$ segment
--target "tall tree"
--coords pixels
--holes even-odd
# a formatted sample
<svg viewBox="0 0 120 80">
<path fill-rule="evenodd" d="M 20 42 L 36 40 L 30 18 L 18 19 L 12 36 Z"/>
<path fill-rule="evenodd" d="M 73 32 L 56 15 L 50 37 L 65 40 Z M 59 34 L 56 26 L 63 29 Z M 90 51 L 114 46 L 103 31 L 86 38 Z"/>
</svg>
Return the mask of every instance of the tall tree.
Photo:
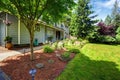
<svg viewBox="0 0 120 80">
<path fill-rule="evenodd" d="M 106 25 L 110 25 L 112 21 L 112 17 L 111 19 L 110 15 L 106 15 L 108 16 L 105 18 L 105 23 Z"/>
<path fill-rule="evenodd" d="M 0 0 L 0 10 L 6 12 L 7 12 L 16 16 L 20 18 L 20 19 L 24 24 L 29 32 L 30 36 L 30 42 L 31 54 L 30 59 L 33 60 L 34 60 L 33 48 L 33 44 L 34 34 L 35 30 L 34 30 L 36 25 L 38 21 L 41 17 L 49 17 L 52 21 L 56 21 L 60 19 L 61 18 L 63 13 L 67 13 L 69 9 L 71 9 L 74 4 L 74 0 Z"/>
<path fill-rule="evenodd" d="M 75 13 L 76 15 L 74 19 L 76 20 L 74 21 L 74 23 L 75 21 L 74 26 L 70 26 L 74 29 L 71 29 L 71 32 L 75 32 L 75 35 L 78 37 L 83 38 L 87 38 L 88 35 L 94 30 L 94 26 L 93 25 L 96 21 L 97 20 L 92 20 L 92 18 L 93 18 L 97 15 L 91 16 L 93 12 L 92 10 L 91 12 L 91 8 L 92 8 L 90 4 L 89 5 L 90 1 L 91 0 L 78 0 L 77 9 Z"/>
<path fill-rule="evenodd" d="M 116 0 L 113 7 L 111 16 L 112 18 L 112 25 L 113 23 L 116 28 L 118 27 L 118 23 L 120 22 L 120 17 L 119 19 L 120 15 L 120 11 L 119 4 L 118 0 Z"/>
<path fill-rule="evenodd" d="M 70 23 L 70 35 L 78 37 L 77 36 L 77 28 L 76 17 L 76 13 L 74 13 L 76 12 L 72 13 L 72 15 Z"/>
</svg>

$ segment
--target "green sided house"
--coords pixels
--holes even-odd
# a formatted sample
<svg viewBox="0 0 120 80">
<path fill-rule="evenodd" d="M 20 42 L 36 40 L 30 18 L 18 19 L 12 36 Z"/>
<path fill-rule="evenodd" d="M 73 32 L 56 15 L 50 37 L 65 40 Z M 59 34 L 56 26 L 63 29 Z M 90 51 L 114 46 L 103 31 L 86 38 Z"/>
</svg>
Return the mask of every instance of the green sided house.
<svg viewBox="0 0 120 80">
<path fill-rule="evenodd" d="M 12 43 L 15 45 L 25 44 L 29 44 L 30 42 L 29 34 L 26 28 L 22 22 L 21 24 L 21 21 L 15 17 L 9 14 L 5 13 L 0 13 L 0 45 L 2 46 L 6 45 L 5 44 L 4 40 L 6 36 L 8 36 L 12 37 Z M 43 21 L 39 21 L 37 25 L 35 26 L 40 27 L 39 30 L 38 29 L 35 33 L 34 39 L 37 39 L 38 43 L 44 43 L 42 44 L 46 43 L 46 40 L 47 42 L 49 38 L 52 37 L 52 42 L 54 42 L 54 41 L 63 39 L 69 36 L 69 31 L 68 27 L 67 27 L 62 24 L 61 26 L 61 24 L 56 26 L 52 26 L 48 25 L 44 22 Z M 5 21 L 9 21 L 9 25 L 7 25 L 6 26 Z"/>
</svg>

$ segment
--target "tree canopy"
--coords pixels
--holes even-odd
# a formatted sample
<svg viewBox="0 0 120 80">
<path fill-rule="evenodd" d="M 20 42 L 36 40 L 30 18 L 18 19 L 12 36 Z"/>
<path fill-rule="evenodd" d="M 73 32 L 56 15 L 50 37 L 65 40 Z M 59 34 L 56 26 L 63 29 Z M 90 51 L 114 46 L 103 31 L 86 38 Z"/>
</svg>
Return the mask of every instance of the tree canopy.
<svg viewBox="0 0 120 80">
<path fill-rule="evenodd" d="M 113 7 L 111 16 L 112 18 L 112 24 L 115 25 L 116 29 L 118 27 L 120 22 L 120 17 L 119 19 L 120 15 L 120 11 L 119 4 L 118 0 L 116 0 Z"/>
<path fill-rule="evenodd" d="M 106 19 L 105 17 L 105 23 L 106 25 L 110 25 L 112 23 L 112 19 L 110 15 L 107 15 Z"/>
<path fill-rule="evenodd" d="M 34 59 L 33 54 L 33 47 L 34 31 L 35 27 L 39 19 L 42 19 L 46 21 L 46 20 L 50 20 L 54 22 L 60 20 L 58 19 L 62 18 L 62 15 L 66 13 L 69 13 L 69 10 L 73 8 L 71 7 L 75 5 L 75 4 L 74 0 L 0 0 L 0 11 L 6 12 L 16 16 L 20 18 L 21 22 L 23 22 L 26 27 L 27 28 L 30 35 L 30 39 L 31 55 L 31 60 L 33 60 Z"/>
<path fill-rule="evenodd" d="M 12 14 L 17 16 L 19 15 L 21 19 L 25 19 L 36 20 L 42 17 L 52 17 L 50 18 L 54 19 L 54 21 L 59 20 L 59 18 L 61 18 L 63 13 L 67 13 L 69 8 L 70 10 L 74 4 L 75 4 L 73 0 L 1 0 L 0 3 L 1 7 L 0 5 L 0 10 L 11 13 Z"/>
<path fill-rule="evenodd" d="M 90 0 L 78 0 L 77 8 L 76 9 L 74 13 L 73 14 L 73 18 L 74 18 L 71 23 L 70 29 L 71 31 L 70 30 L 71 34 L 72 34 L 78 37 L 82 38 L 86 38 L 94 29 L 94 28 L 93 24 L 96 23 L 96 22 L 97 21 L 92 19 L 97 15 L 91 16 L 93 13 L 93 11 L 91 11 L 91 5 L 89 4 L 90 2 Z"/>
</svg>

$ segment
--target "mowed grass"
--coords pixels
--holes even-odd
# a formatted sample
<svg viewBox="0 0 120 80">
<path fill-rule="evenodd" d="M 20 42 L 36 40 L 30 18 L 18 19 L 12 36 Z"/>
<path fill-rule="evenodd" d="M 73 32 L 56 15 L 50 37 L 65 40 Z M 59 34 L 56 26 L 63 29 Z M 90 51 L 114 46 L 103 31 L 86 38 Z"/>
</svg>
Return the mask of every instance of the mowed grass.
<svg viewBox="0 0 120 80">
<path fill-rule="evenodd" d="M 62 73 L 56 80 L 120 80 L 120 46 L 118 45 L 112 45 L 96 44 L 87 44 L 81 49 L 81 53 L 77 54 L 75 58 L 71 61 L 70 61 L 66 67 L 66 68 Z"/>
</svg>

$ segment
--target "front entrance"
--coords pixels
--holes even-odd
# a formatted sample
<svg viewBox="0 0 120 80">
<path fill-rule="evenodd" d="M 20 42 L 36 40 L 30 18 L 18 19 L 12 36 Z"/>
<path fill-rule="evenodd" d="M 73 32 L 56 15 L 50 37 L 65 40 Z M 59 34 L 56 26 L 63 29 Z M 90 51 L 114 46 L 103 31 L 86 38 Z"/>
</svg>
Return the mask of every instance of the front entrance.
<svg viewBox="0 0 120 80">
<path fill-rule="evenodd" d="M 60 40 L 61 36 L 60 38 L 61 34 L 60 36 L 60 31 L 56 31 L 56 40 Z"/>
</svg>

